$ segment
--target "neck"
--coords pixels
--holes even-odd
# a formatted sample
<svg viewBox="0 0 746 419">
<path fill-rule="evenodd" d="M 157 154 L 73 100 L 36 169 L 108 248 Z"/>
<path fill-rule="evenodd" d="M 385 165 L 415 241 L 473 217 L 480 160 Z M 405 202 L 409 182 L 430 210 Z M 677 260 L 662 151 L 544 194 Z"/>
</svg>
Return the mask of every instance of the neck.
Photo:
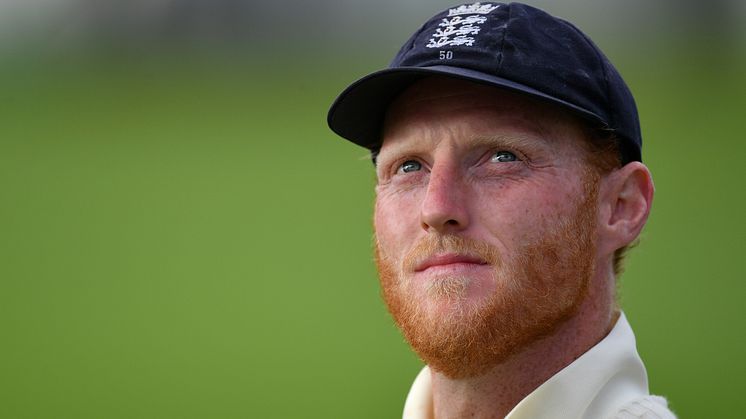
<svg viewBox="0 0 746 419">
<path fill-rule="evenodd" d="M 432 387 L 435 418 L 504 418 L 526 396 L 605 337 L 613 326 L 619 314 L 614 303 L 613 292 L 606 287 L 593 287 L 573 317 L 561 324 L 554 333 L 533 343 L 483 374 L 478 376 L 459 379 L 452 379 L 432 370 Z M 603 281 L 593 281 L 594 285 L 608 283 Z"/>
</svg>

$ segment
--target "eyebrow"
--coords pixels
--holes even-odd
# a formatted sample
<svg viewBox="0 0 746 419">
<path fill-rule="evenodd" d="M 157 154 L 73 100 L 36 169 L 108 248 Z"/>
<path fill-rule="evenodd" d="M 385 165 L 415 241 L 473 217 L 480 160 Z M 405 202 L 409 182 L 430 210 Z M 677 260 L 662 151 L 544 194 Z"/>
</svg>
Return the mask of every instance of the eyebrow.
<svg viewBox="0 0 746 419">
<path fill-rule="evenodd" d="M 508 146 L 526 148 L 536 148 L 538 143 L 544 145 L 548 145 L 550 139 L 542 135 L 535 135 L 531 134 L 527 135 L 523 134 L 517 135 L 503 135 L 481 136 L 476 137 L 470 140 L 470 144 L 478 146 L 489 146 L 491 147 L 504 145 Z"/>
</svg>

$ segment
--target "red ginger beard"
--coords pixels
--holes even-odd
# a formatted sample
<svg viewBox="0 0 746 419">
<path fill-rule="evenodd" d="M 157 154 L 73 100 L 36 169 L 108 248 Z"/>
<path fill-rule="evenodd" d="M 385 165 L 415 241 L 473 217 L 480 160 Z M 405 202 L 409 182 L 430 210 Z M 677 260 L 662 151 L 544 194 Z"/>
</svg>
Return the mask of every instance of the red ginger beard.
<svg viewBox="0 0 746 419">
<path fill-rule="evenodd" d="M 565 321 L 575 314 L 586 296 L 594 272 L 595 230 L 598 187 L 598 175 L 588 174 L 584 185 L 585 197 L 578 198 L 574 213 L 564 218 L 556 218 L 536 241 L 526 244 L 515 253 L 519 256 L 503 260 L 496 248 L 489 244 L 454 235 L 428 235 L 411 249 L 398 266 L 394 266 L 376 239 L 375 257 L 381 283 L 383 297 L 396 323 L 415 352 L 434 370 L 451 378 L 463 378 L 481 375 L 531 344 L 552 333 Z M 474 304 L 466 302 L 465 297 L 470 281 L 468 277 L 440 278 L 428 284 L 427 298 L 448 303 L 447 314 L 428 309 L 425 302 L 416 300 L 408 275 L 419 262 L 434 254 L 445 252 L 472 255 L 487 261 L 494 269 L 495 292 Z"/>
</svg>

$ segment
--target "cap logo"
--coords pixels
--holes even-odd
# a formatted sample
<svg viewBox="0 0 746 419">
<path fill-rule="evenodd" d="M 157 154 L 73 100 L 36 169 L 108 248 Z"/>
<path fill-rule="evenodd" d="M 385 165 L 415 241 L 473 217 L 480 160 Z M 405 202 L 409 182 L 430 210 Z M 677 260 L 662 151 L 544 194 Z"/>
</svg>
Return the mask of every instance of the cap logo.
<svg viewBox="0 0 746 419">
<path fill-rule="evenodd" d="M 499 7 L 500 5 L 485 4 L 483 5 L 478 2 L 468 5 L 462 5 L 456 8 L 449 9 L 448 17 L 452 16 L 470 14 L 488 14 Z"/>
<path fill-rule="evenodd" d="M 436 30 L 431 36 L 426 48 L 440 48 L 448 46 L 473 46 L 475 39 L 473 35 L 478 34 L 481 29 L 480 25 L 485 22 L 488 18 L 479 15 L 489 14 L 500 6 L 498 5 L 474 3 L 469 5 L 462 5 L 457 8 L 449 9 L 448 18 L 442 19 Z M 462 15 L 470 15 L 465 17 Z"/>
</svg>

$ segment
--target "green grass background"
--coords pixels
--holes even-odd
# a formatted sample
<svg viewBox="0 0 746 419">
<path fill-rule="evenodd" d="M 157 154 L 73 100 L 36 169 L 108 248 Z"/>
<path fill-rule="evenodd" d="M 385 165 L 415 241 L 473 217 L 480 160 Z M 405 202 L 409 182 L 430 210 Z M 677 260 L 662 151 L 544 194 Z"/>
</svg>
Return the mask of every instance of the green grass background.
<svg viewBox="0 0 746 419">
<path fill-rule="evenodd" d="M 362 150 L 334 136 L 325 126 L 326 109 L 339 91 L 355 78 L 384 64 L 390 52 L 361 59 L 343 54 L 290 60 L 276 57 L 260 62 L 227 54 L 170 54 L 28 55 L 6 59 L 0 71 L 0 418 L 387 418 L 400 416 L 404 396 L 421 365 L 392 324 L 379 297 L 370 250 L 373 169 Z M 746 408 L 744 397 L 744 271 L 746 146 L 743 131 L 746 63 L 743 55 L 702 48 L 696 57 L 688 49 L 649 45 L 613 56 L 637 97 L 645 141 L 645 161 L 653 171 L 657 189 L 653 213 L 640 246 L 632 254 L 621 288 L 623 305 L 637 335 L 639 349 L 648 367 L 652 391 L 667 396 L 679 417 L 738 417 Z"/>
</svg>

